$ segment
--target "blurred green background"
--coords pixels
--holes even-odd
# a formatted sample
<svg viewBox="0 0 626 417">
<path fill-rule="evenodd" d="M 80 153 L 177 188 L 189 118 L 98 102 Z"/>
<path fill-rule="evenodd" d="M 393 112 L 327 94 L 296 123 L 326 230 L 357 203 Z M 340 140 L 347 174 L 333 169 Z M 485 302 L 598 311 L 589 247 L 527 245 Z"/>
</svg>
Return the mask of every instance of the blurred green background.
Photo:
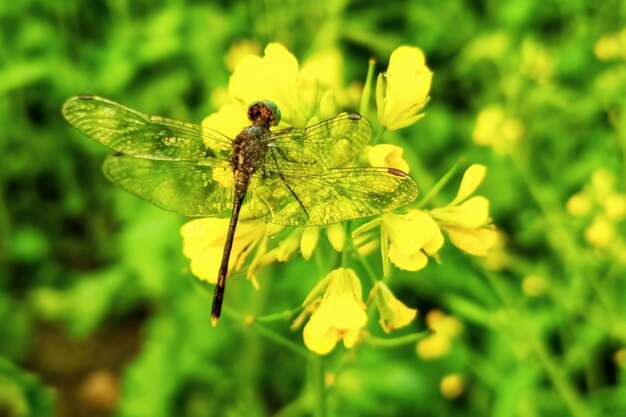
<svg viewBox="0 0 626 417">
<path fill-rule="evenodd" d="M 416 273 L 396 273 L 393 289 L 404 302 L 422 312 L 411 330 L 425 329 L 424 312 L 438 308 L 464 324 L 448 354 L 429 360 L 416 355 L 415 344 L 389 348 L 362 346 L 346 353 L 340 348 L 326 360 L 333 382 L 327 395 L 328 416 L 626 416 L 626 256 L 623 214 L 618 203 L 626 191 L 626 5 L 621 1 L 546 0 L 486 1 L 274 1 L 78 1 L 13 0 L 0 2 L 0 416 L 285 416 L 310 415 L 313 408 L 305 360 L 250 326 L 225 318 L 215 330 L 209 326 L 210 291 L 199 287 L 182 255 L 179 228 L 185 220 L 116 189 L 100 172 L 107 149 L 85 138 L 60 117 L 63 100 L 80 93 L 100 94 L 142 111 L 197 122 L 214 110 L 211 93 L 229 82 L 226 58 L 233 43 L 247 38 L 262 47 L 273 40 L 283 43 L 301 60 L 322 49 L 338 48 L 344 58 L 346 83 L 364 80 L 370 56 L 384 69 L 391 51 L 404 43 L 421 47 L 435 76 L 426 118 L 395 135 L 421 163 L 411 174 L 426 191 L 460 158 L 489 167 L 481 193 L 489 198 L 495 225 L 503 232 L 503 243 L 484 261 L 473 260 L 447 244 L 441 262 Z M 257 294 L 244 279 L 230 286 L 226 303 L 266 313 L 296 306 L 320 275 L 310 263 L 297 259 L 266 270 L 274 279 Z M 301 346 L 301 331 L 291 332 L 283 322 L 271 325 L 272 330 Z M 445 387 L 452 375 L 463 383 L 457 391 Z M 448 202 L 456 190 L 452 185 L 440 199 Z M 477 145 L 495 137 L 499 146 Z"/>
</svg>

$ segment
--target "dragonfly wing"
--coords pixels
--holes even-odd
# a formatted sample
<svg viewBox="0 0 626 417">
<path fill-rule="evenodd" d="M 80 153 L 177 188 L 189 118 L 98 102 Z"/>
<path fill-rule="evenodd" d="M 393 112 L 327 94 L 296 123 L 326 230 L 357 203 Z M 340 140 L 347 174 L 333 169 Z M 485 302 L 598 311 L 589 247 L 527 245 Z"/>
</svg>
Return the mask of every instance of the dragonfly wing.
<svg viewBox="0 0 626 417">
<path fill-rule="evenodd" d="M 283 173 L 273 173 L 265 176 L 261 173 L 256 174 L 252 179 L 249 196 L 250 209 L 255 216 L 271 223 L 290 226 L 316 226 L 332 224 L 348 220 L 374 216 L 409 204 L 417 197 L 418 191 L 416 183 L 404 172 L 391 168 L 340 168 L 331 170 L 319 175 L 307 175 Z"/>
<path fill-rule="evenodd" d="M 116 154 L 108 157 L 105 161 L 103 168 L 105 175 L 114 183 L 128 191 L 153 203 L 161 208 L 191 217 L 202 216 L 214 216 L 227 215 L 232 205 L 234 184 L 233 175 L 228 162 L 216 162 L 208 165 L 202 161 L 169 161 L 137 158 L 122 154 Z"/>
<path fill-rule="evenodd" d="M 231 154 L 231 140 L 218 132 L 192 124 L 162 117 L 145 114 L 100 97 L 88 95 L 71 97 L 63 105 L 62 112 L 65 118 L 75 127 L 91 138 L 118 152 L 142 158 L 169 160 L 179 160 L 205 158 L 229 159 Z"/>
<path fill-rule="evenodd" d="M 366 119 L 355 113 L 343 113 L 333 118 L 305 128 L 293 128 L 282 130 L 268 137 L 268 153 L 266 157 L 265 167 L 266 171 L 279 172 L 287 172 L 292 171 L 312 173 L 320 173 L 339 166 L 353 159 L 371 139 L 372 132 L 370 123 Z"/>
</svg>

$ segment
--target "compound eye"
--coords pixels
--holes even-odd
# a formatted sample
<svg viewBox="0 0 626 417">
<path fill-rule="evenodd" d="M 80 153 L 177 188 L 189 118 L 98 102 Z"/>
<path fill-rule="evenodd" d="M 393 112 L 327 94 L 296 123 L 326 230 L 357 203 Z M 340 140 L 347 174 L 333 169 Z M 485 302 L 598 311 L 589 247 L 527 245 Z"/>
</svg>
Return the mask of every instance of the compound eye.
<svg viewBox="0 0 626 417">
<path fill-rule="evenodd" d="M 279 124 L 281 119 L 281 112 L 277 105 L 273 102 L 269 100 L 264 100 L 263 103 L 268 109 L 270 109 L 273 114 L 273 119 L 274 119 L 272 124 L 275 126 Z"/>
</svg>

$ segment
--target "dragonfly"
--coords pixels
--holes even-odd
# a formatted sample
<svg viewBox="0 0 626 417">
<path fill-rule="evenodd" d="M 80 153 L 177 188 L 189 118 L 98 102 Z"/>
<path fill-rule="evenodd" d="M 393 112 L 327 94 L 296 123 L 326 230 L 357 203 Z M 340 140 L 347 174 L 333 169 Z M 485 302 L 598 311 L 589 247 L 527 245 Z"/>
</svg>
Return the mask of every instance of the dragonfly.
<svg viewBox="0 0 626 417">
<path fill-rule="evenodd" d="M 304 128 L 288 127 L 274 132 L 271 128 L 279 124 L 281 117 L 280 109 L 268 99 L 251 103 L 247 114 L 250 124 L 234 138 L 203 126 L 164 117 L 146 114 L 101 97 L 90 95 L 79 95 L 67 99 L 62 108 L 62 114 L 68 122 L 87 136 L 115 151 L 103 162 L 104 175 L 115 184 L 161 208 L 189 217 L 231 216 L 213 297 L 211 316 L 214 327 L 221 313 L 230 256 L 241 207 L 245 201 L 252 215 L 269 223 L 287 226 L 319 226 L 378 215 L 407 205 L 414 201 L 418 193 L 417 185 L 409 175 L 398 169 L 386 167 L 346 167 L 372 139 L 372 129 L 368 120 L 357 113 L 342 113 L 332 118 Z"/>
</svg>

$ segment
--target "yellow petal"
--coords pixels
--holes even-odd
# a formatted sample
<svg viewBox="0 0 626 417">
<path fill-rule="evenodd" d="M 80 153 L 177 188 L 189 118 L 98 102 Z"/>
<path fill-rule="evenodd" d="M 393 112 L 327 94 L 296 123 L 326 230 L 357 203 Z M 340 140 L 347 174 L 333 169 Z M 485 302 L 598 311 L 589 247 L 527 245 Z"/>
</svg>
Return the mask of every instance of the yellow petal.
<svg viewBox="0 0 626 417">
<path fill-rule="evenodd" d="M 463 394 L 465 388 L 465 384 L 464 380 L 462 376 L 458 374 L 449 374 L 442 379 L 440 383 L 440 390 L 442 394 L 445 398 L 452 399 L 457 398 Z"/>
<path fill-rule="evenodd" d="M 482 226 L 488 223 L 489 219 L 489 202 L 485 197 L 479 196 L 474 196 L 460 205 L 442 209 L 436 209 L 431 212 L 437 219 L 452 225 L 468 228 L 474 228 Z"/>
<path fill-rule="evenodd" d="M 475 256 L 486 256 L 489 249 L 494 246 L 497 240 L 497 234 L 495 228 L 486 228 L 472 229 L 457 227 L 444 228 L 445 229 L 451 241 L 456 247 L 469 254 Z"/>
<path fill-rule="evenodd" d="M 427 265 L 428 259 L 422 252 L 418 250 L 412 253 L 408 254 L 402 252 L 398 250 L 396 245 L 390 244 L 388 252 L 388 256 L 392 263 L 397 267 L 401 269 L 411 271 L 415 271 L 419 270 L 423 268 Z"/>
<path fill-rule="evenodd" d="M 449 353 L 451 346 L 450 340 L 447 338 L 437 334 L 434 334 L 420 341 L 419 341 L 416 348 L 418 355 L 423 359 L 428 360 L 438 358 L 444 356 Z"/>
<path fill-rule="evenodd" d="M 324 355 L 333 350 L 337 342 L 336 332 L 330 325 L 323 312 L 321 316 L 316 310 L 313 314 L 303 329 L 303 337 L 305 345 L 308 349 L 320 355 Z"/>
<path fill-rule="evenodd" d="M 300 248 L 303 258 L 306 260 L 310 259 L 314 251 L 317 246 L 319 238 L 319 227 L 306 227 L 303 231 L 301 238 L 300 244 Z"/>
<path fill-rule="evenodd" d="M 344 333 L 342 339 L 343 337 L 343 342 L 345 347 L 349 349 L 353 347 L 358 339 L 358 337 L 360 334 L 360 328 L 358 329 L 352 329 L 345 332 Z"/>
<path fill-rule="evenodd" d="M 336 223 L 338 224 L 333 224 L 326 227 L 327 235 L 329 241 L 334 249 L 338 252 L 342 252 L 344 248 L 346 237 L 346 228 L 340 223 Z"/>
<path fill-rule="evenodd" d="M 393 243 L 397 250 L 405 254 L 411 254 L 420 250 L 426 242 L 430 241 L 439 228 L 430 215 L 422 211 L 417 210 L 413 210 L 405 215 L 386 214 L 382 216 L 383 222 L 383 227 L 388 236 L 390 241 Z"/>
<path fill-rule="evenodd" d="M 244 104 L 238 103 L 232 103 L 221 106 L 217 113 L 213 113 L 205 118 L 202 123 L 203 128 L 211 129 L 232 138 L 236 137 L 240 133 L 242 129 L 250 124 L 247 118 L 247 106 L 249 103 Z"/>
<path fill-rule="evenodd" d="M 321 119 L 324 120 L 329 119 L 335 116 L 339 113 L 337 103 L 335 99 L 335 96 L 332 90 L 327 90 L 322 96 L 320 100 L 319 109 L 319 114 Z"/>
<path fill-rule="evenodd" d="M 463 329 L 463 325 L 461 321 L 457 317 L 453 316 L 445 315 L 440 320 L 433 328 L 437 334 L 444 336 L 451 339 L 459 335 Z"/>
<path fill-rule="evenodd" d="M 592 208 L 592 204 L 591 200 L 587 194 L 582 192 L 580 192 L 571 196 L 566 205 L 567 210 L 571 215 L 576 216 L 585 216 L 590 212 Z"/>
<path fill-rule="evenodd" d="M 626 218 L 626 195 L 620 194 L 610 194 L 601 202 L 606 214 L 609 219 L 616 221 L 620 221 Z"/>
<path fill-rule="evenodd" d="M 482 182 L 486 174 L 486 166 L 478 164 L 473 164 L 466 170 L 463 176 L 457 195 L 453 201 L 449 205 L 449 206 L 457 204 L 465 199 L 475 191 Z"/>
<path fill-rule="evenodd" d="M 406 173 L 409 173 L 409 164 L 402 158 L 403 150 L 401 147 L 388 144 L 380 144 L 371 147 L 368 154 L 369 163 L 373 167 L 389 167 L 398 169 Z"/>
<path fill-rule="evenodd" d="M 433 235 L 430 240 L 426 242 L 423 246 L 423 250 L 429 255 L 433 256 L 440 250 L 444 243 L 444 238 L 439 226 L 436 231 Z"/>
<path fill-rule="evenodd" d="M 382 281 L 378 281 L 372 289 L 371 294 L 373 294 L 380 317 L 379 321 L 384 331 L 389 332 L 394 329 L 404 327 L 414 320 L 417 314 L 417 309 L 409 308 L 396 298 L 389 288 Z"/>
<path fill-rule="evenodd" d="M 352 269 L 344 268 L 339 268 L 329 273 L 331 281 L 320 307 L 329 309 L 332 319 L 332 325 L 336 328 L 343 330 L 363 327 L 366 324 L 367 318 L 362 300 L 362 289 L 360 281 L 355 273 Z"/>
<path fill-rule="evenodd" d="M 201 256 L 194 257 L 191 259 L 190 266 L 192 274 L 201 279 L 213 284 L 217 282 L 218 271 L 221 263 L 222 254 L 223 250 L 218 247 L 210 247 L 203 252 Z"/>
<path fill-rule="evenodd" d="M 296 228 L 283 240 L 278 244 L 277 260 L 280 262 L 284 262 L 288 260 L 297 252 L 300 247 L 300 241 L 304 228 Z"/>
<path fill-rule="evenodd" d="M 224 242 L 228 219 L 205 218 L 189 221 L 182 226 L 180 231 L 183 238 L 183 252 L 184 256 L 190 259 L 197 256 L 202 256 L 208 247 L 218 245 Z"/>
<path fill-rule="evenodd" d="M 238 64 L 229 82 L 229 92 L 236 101 L 247 105 L 256 100 L 270 99 L 281 109 L 283 119 L 290 121 L 294 115 L 294 111 L 300 111 L 297 93 L 298 73 L 298 63 L 295 57 L 283 46 L 277 43 L 271 43 L 265 49 L 263 58 L 252 56 L 244 57 Z"/>
<path fill-rule="evenodd" d="M 584 231 L 584 239 L 590 244 L 600 248 L 608 248 L 615 240 L 615 225 L 605 217 L 601 216 L 596 216 L 590 226 Z"/>
</svg>

